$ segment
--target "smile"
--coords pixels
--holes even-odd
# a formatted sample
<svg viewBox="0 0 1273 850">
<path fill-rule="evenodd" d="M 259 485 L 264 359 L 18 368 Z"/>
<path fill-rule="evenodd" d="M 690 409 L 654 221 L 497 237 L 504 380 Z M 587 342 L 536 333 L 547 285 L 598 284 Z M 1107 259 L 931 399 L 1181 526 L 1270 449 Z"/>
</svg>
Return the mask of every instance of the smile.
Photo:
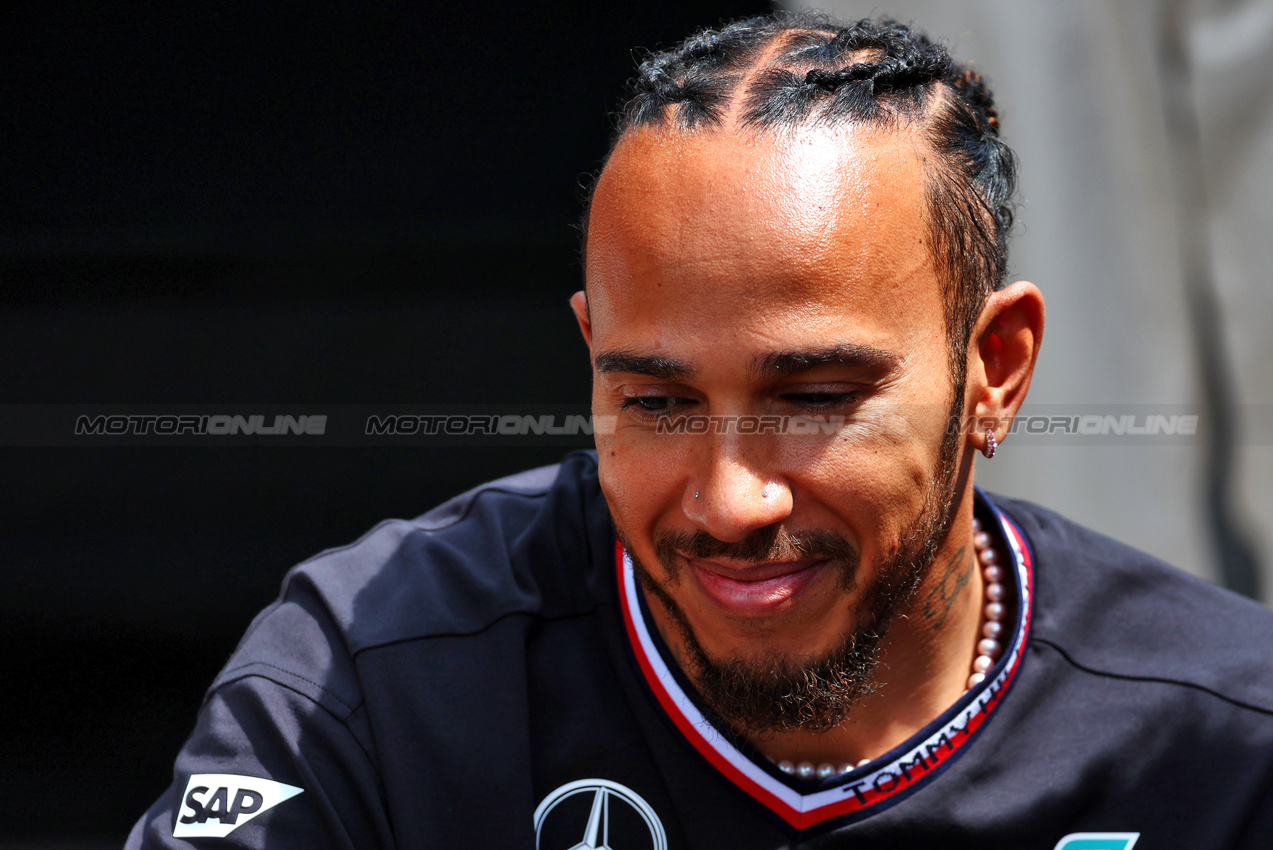
<svg viewBox="0 0 1273 850">
<path fill-rule="evenodd" d="M 815 582 L 831 562 L 824 560 L 807 560 L 732 566 L 709 560 L 689 558 L 687 564 L 697 586 L 709 600 L 733 615 L 751 616 L 769 614 L 788 606 Z"/>
</svg>

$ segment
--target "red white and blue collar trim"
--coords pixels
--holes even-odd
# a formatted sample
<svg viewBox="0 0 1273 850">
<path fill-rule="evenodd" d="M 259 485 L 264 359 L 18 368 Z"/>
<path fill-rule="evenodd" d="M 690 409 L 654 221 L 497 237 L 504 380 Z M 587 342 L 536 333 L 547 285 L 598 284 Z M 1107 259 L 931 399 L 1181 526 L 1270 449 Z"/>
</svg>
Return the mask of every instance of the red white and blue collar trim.
<svg viewBox="0 0 1273 850">
<path fill-rule="evenodd" d="M 824 781 L 803 781 L 782 773 L 760 754 L 749 755 L 707 719 L 695 698 L 688 693 L 679 670 L 674 671 L 643 605 L 632 563 L 620 544 L 615 545 L 621 608 L 627 633 L 640 672 L 663 711 L 688 744 L 730 783 L 773 815 L 786 828 L 797 831 L 828 827 L 865 818 L 902 800 L 929 782 L 963 753 L 995 711 L 1019 671 L 1030 628 L 1033 600 L 1033 562 L 1027 540 L 1017 525 L 978 491 L 978 499 L 987 506 L 1011 552 L 1018 595 L 1016 622 L 1007 651 L 981 682 L 921 731 L 891 751 L 850 772 Z"/>
</svg>

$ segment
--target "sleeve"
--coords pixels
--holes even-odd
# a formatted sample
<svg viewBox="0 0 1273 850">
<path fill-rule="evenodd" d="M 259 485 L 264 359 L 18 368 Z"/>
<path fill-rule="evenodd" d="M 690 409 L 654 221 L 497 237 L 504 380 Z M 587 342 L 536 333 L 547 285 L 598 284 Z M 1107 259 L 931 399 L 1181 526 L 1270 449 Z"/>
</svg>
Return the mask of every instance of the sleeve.
<svg viewBox="0 0 1273 850">
<path fill-rule="evenodd" d="M 335 849 L 386 850 L 394 846 L 363 708 L 312 698 L 304 686 L 294 687 L 284 675 L 273 677 L 251 674 L 220 684 L 205 701 L 193 733 L 177 757 L 172 784 L 132 829 L 125 850 L 208 847 L 313 850 Z"/>
</svg>

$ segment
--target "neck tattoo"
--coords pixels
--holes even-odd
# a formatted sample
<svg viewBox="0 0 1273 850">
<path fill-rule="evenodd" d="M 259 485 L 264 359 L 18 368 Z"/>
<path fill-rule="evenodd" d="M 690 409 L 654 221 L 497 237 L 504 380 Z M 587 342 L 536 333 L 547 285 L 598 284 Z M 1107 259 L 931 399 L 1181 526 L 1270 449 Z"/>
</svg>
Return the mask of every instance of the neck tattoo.
<svg viewBox="0 0 1273 850">
<path fill-rule="evenodd" d="M 974 546 L 978 563 L 982 569 L 984 606 L 975 655 L 964 693 L 982 682 L 1003 651 L 1002 642 L 1007 607 L 1005 601 L 1005 571 L 999 560 L 999 554 L 989 533 L 983 529 L 975 517 L 972 522 Z M 807 780 L 824 780 L 871 763 L 871 758 L 865 758 L 855 763 L 831 764 L 806 761 L 794 762 L 785 759 L 774 762 L 782 772 Z"/>
</svg>

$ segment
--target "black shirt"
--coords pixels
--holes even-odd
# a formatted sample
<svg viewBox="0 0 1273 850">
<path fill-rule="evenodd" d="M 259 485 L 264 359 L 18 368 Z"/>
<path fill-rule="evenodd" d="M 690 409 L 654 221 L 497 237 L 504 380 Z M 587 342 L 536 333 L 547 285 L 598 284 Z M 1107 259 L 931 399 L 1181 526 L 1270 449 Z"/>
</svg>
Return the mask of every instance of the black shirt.
<svg viewBox="0 0 1273 850">
<path fill-rule="evenodd" d="M 577 453 L 560 464 L 484 485 L 413 521 L 387 521 L 350 546 L 326 552 L 290 571 L 278 601 L 259 615 L 208 693 L 193 734 L 177 758 L 172 785 L 135 827 L 127 847 L 361 848 L 719 848 L 762 850 L 791 847 L 1031 847 L 1079 850 L 1250 848 L 1273 846 L 1273 612 L 1026 503 L 977 495 L 977 514 L 1011 547 L 1018 605 L 1000 660 L 983 681 L 912 738 L 864 766 L 825 781 L 796 779 L 715 726 L 661 643 L 614 536 L 591 453 Z"/>
</svg>

